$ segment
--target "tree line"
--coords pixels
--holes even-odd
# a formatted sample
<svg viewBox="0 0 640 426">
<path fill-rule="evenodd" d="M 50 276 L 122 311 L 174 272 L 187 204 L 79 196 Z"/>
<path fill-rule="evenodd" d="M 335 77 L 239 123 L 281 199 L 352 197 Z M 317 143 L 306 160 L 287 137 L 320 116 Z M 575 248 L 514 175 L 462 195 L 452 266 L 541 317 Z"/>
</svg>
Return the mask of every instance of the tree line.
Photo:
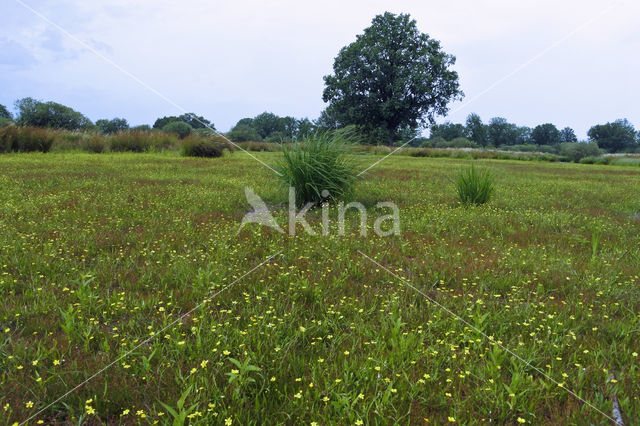
<svg viewBox="0 0 640 426">
<path fill-rule="evenodd" d="M 578 142 L 578 138 L 571 126 L 559 129 L 552 123 L 545 123 L 533 127 L 521 126 L 508 122 L 505 118 L 497 117 L 490 119 L 488 123 L 484 123 L 478 114 L 472 113 L 467 118 L 465 124 L 447 122 L 432 126 L 430 132 L 430 139 L 439 138 L 449 142 L 463 137 L 480 147 L 505 147 L 522 145 L 557 146 L 563 143 Z M 640 134 L 627 119 L 619 119 L 612 122 L 592 126 L 587 133 L 589 141 L 597 143 L 600 148 L 608 152 L 634 152 L 640 148 Z"/>
<path fill-rule="evenodd" d="M 497 117 L 484 124 L 477 114 L 470 114 L 465 123 L 452 123 L 436 124 L 436 117 L 447 115 L 449 102 L 463 99 L 464 94 L 460 88 L 458 74 L 453 68 L 456 58 L 443 50 L 439 41 L 418 30 L 417 23 L 407 14 L 385 13 L 374 17 L 370 26 L 351 43 L 340 50 L 334 61 L 333 73 L 324 77 L 325 86 L 322 97 L 327 106 L 316 120 L 302 119 L 265 112 L 254 117 L 242 119 L 225 135 L 233 141 L 255 141 L 284 142 L 302 138 L 314 132 L 332 130 L 349 127 L 358 131 L 360 142 L 368 144 L 397 144 L 411 139 L 413 145 L 434 143 L 435 140 L 465 144 L 464 138 L 479 147 L 554 146 L 578 142 L 575 133 L 569 126 L 561 129 L 550 123 L 544 123 L 532 128 L 508 122 L 505 118 Z M 69 107 L 53 102 L 42 102 L 29 97 L 17 101 L 15 123 L 19 125 L 56 128 L 72 130 L 95 130 L 107 135 L 131 129 L 125 118 L 101 119 L 93 123 L 85 116 Z M 639 150 L 639 134 L 627 119 L 592 126 L 588 132 L 589 140 L 608 152 L 623 152 Z M 173 133 L 183 138 L 192 133 L 210 133 L 215 127 L 210 120 L 192 113 L 158 118 L 152 126 L 136 126 L 134 130 L 158 130 Z M 8 123 L 14 119 L 7 109 L 0 105 L 0 125 Z M 430 128 L 431 139 L 417 138 L 421 131 Z"/>
</svg>

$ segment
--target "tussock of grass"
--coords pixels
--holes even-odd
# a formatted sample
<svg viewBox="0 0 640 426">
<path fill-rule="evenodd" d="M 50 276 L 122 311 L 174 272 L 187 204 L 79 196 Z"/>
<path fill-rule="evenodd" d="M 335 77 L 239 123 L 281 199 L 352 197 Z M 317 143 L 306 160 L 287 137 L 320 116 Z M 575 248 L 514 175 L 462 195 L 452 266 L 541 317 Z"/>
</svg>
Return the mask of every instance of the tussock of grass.
<svg viewBox="0 0 640 426">
<path fill-rule="evenodd" d="M 303 205 L 310 202 L 315 203 L 327 200 L 331 201 L 346 200 L 352 196 L 357 178 L 356 170 L 353 163 L 348 157 L 348 138 L 340 134 L 323 133 L 308 138 L 300 142 L 289 146 L 283 145 L 282 149 L 284 157 L 276 168 L 283 183 L 296 189 L 296 204 Z"/>
<path fill-rule="evenodd" d="M 469 168 L 460 172 L 455 182 L 455 186 L 458 198 L 463 205 L 481 205 L 487 203 L 490 199 L 494 191 L 493 178 L 488 170 L 477 170 L 473 164 Z"/>
</svg>

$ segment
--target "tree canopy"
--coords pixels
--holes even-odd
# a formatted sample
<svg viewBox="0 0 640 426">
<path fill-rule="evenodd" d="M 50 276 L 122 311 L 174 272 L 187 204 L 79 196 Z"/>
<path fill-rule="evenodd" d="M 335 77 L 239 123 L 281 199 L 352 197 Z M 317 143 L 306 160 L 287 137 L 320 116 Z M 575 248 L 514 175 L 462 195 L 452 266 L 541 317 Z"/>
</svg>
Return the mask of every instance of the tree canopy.
<svg viewBox="0 0 640 426">
<path fill-rule="evenodd" d="M 96 125 L 101 133 L 106 134 L 112 134 L 129 129 L 129 125 L 126 119 L 122 118 L 114 118 L 110 120 L 108 119 L 101 119 L 96 121 Z"/>
<path fill-rule="evenodd" d="M 231 140 L 238 142 L 251 140 L 256 141 L 263 140 L 275 142 L 290 141 L 303 137 L 315 131 L 317 126 L 307 118 L 299 119 L 290 116 L 282 117 L 270 112 L 264 112 L 253 118 L 244 118 L 238 121 L 237 123 L 227 135 Z"/>
<path fill-rule="evenodd" d="M 531 134 L 532 141 L 537 145 L 558 145 L 561 141 L 561 133 L 556 126 L 550 123 L 544 123 L 546 124 L 537 125 L 533 130 Z"/>
<path fill-rule="evenodd" d="M 329 103 L 328 114 L 342 126 L 355 124 L 369 131 L 380 128 L 386 132 L 389 144 L 397 138 L 399 130 L 407 127 L 415 129 L 428 123 L 433 124 L 436 116 L 447 114 L 449 102 L 461 98 L 463 94 L 459 88 L 458 74 L 450 68 L 455 64 L 455 57 L 444 52 L 438 41 L 419 31 L 416 22 L 407 14 L 394 14 L 386 12 L 373 18 L 371 26 L 365 29 L 363 34 L 357 36 L 356 41 L 341 49 L 334 62 L 332 75 L 324 76 L 325 85 L 323 100 Z"/>
<path fill-rule="evenodd" d="M 0 118 L 2 118 L 12 120 L 13 117 L 9 111 L 4 105 L 0 104 Z"/>
<path fill-rule="evenodd" d="M 206 128 L 215 128 L 211 121 L 201 116 L 199 116 L 194 113 L 188 113 L 178 116 L 167 116 L 157 119 L 154 123 L 153 128 L 158 129 L 162 129 L 169 123 L 178 121 L 183 122 L 190 125 L 193 129 Z"/>
<path fill-rule="evenodd" d="M 632 148 L 637 146 L 635 127 L 626 119 L 620 119 L 604 124 L 596 125 L 590 128 L 588 132 L 588 136 L 591 141 L 597 142 L 599 147 L 610 152 L 617 152 Z"/>
<path fill-rule="evenodd" d="M 42 102 L 32 98 L 28 97 L 16 101 L 15 106 L 18 111 L 17 124 L 25 126 L 43 127 L 72 130 L 87 129 L 93 127 L 93 123 L 85 116 L 69 107 L 53 102 Z"/>
</svg>

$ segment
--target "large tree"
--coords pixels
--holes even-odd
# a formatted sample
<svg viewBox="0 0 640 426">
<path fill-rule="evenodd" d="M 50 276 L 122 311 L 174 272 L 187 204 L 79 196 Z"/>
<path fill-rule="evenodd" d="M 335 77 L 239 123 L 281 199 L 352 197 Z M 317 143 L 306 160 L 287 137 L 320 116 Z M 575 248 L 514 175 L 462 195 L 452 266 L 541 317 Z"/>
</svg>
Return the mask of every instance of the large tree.
<svg viewBox="0 0 640 426">
<path fill-rule="evenodd" d="M 373 18 L 371 26 L 365 29 L 363 34 L 357 36 L 356 41 L 341 49 L 334 62 L 332 75 L 324 76 L 325 88 L 322 99 L 329 104 L 331 114 L 341 126 L 354 124 L 370 131 L 381 129 L 385 131 L 388 143 L 392 143 L 401 129 L 411 128 L 415 129 L 428 123 L 433 124 L 437 115 L 447 115 L 449 102 L 462 97 L 458 81 L 458 74 L 450 68 L 455 64 L 455 57 L 444 52 L 438 41 L 419 31 L 416 22 L 407 14 L 396 15 L 386 12 Z"/>
<path fill-rule="evenodd" d="M 556 126 L 551 123 L 547 123 L 538 125 L 534 128 L 532 132 L 531 137 L 533 141 L 536 145 L 558 145 L 561 141 L 561 133 Z"/>
<path fill-rule="evenodd" d="M 594 126 L 589 129 L 588 134 L 589 139 L 598 143 L 599 147 L 610 152 L 619 152 L 637 146 L 636 139 L 636 132 L 634 126 L 626 119 L 620 119 L 613 122 Z"/>
<path fill-rule="evenodd" d="M 577 142 L 578 140 L 576 135 L 574 131 L 571 127 L 564 127 L 560 132 L 561 137 L 560 135 L 561 142 L 567 143 L 568 142 Z"/>
<path fill-rule="evenodd" d="M 495 117 L 490 120 L 487 130 L 489 143 L 494 146 L 497 147 L 505 145 L 514 145 L 518 143 L 519 137 L 518 126 L 512 123 L 509 123 L 505 118 L 499 117 Z"/>
<path fill-rule="evenodd" d="M 14 103 L 18 111 L 17 124 L 25 126 L 44 127 L 72 130 L 85 129 L 93 127 L 93 123 L 85 116 L 69 107 L 53 102 L 42 102 L 32 98 L 28 97 L 19 100 Z"/>
<path fill-rule="evenodd" d="M 471 113 L 466 120 L 466 137 L 475 142 L 481 146 L 486 146 L 488 142 L 487 126 L 483 124 L 481 117 L 475 113 Z"/>
</svg>

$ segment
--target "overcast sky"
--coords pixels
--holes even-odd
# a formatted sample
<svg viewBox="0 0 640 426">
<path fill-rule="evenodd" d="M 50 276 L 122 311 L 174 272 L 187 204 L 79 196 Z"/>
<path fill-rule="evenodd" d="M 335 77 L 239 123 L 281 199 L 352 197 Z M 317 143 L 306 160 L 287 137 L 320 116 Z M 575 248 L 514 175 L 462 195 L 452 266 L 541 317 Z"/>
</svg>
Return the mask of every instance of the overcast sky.
<svg viewBox="0 0 640 426">
<path fill-rule="evenodd" d="M 316 118 L 324 107 L 322 100 L 323 76 L 332 71 L 333 59 L 341 47 L 355 40 L 376 14 L 385 12 L 408 13 L 417 20 L 419 29 L 442 42 L 444 50 L 456 56 L 464 100 L 451 105 L 452 112 L 446 119 L 461 123 L 470 112 L 478 112 L 485 121 L 497 115 L 525 126 L 547 122 L 573 127 L 581 138 L 591 125 L 626 117 L 640 128 L 640 6 L 636 0 L 606 1 L 491 0 L 487 1 L 305 1 L 122 0 L 21 0 L 181 107 L 211 119 L 219 130 L 226 131 L 241 118 L 268 111 L 281 115 Z M 17 0 L 0 0 L 0 104 L 12 107 L 15 100 L 27 96 L 59 102 L 77 109 L 94 120 L 102 118 L 124 117 L 132 124 L 151 124 L 158 116 L 182 114 L 180 109 L 142 85 L 20 4 Z"/>
</svg>

